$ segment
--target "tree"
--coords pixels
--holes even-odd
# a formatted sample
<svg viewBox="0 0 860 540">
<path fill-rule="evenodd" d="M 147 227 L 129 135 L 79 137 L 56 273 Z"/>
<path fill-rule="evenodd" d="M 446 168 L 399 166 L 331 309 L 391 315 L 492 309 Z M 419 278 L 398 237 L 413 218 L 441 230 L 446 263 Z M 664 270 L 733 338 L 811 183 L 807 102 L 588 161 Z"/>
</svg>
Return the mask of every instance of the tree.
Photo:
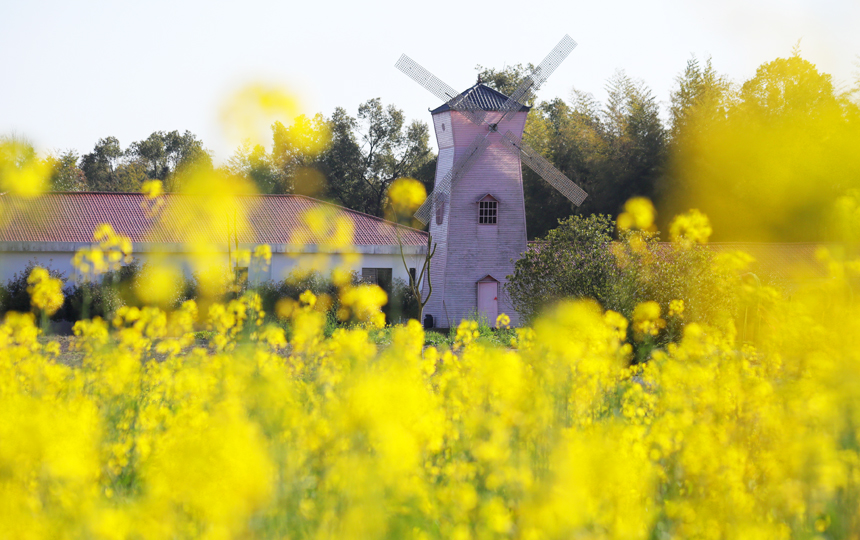
<svg viewBox="0 0 860 540">
<path fill-rule="evenodd" d="M 529 74 L 534 70 L 534 65 L 530 63 L 526 65 L 518 64 L 499 70 L 488 68 L 479 65 L 475 67 L 479 73 L 478 78 L 482 83 L 508 96 L 512 95 Z M 536 97 L 533 93 L 523 104 L 530 106 L 534 105 Z"/>
<path fill-rule="evenodd" d="M 164 182 L 168 191 L 176 191 L 181 187 L 181 173 L 195 167 L 212 168 L 212 160 L 210 154 L 205 150 L 201 141 L 187 129 L 183 134 L 175 130 L 170 132 L 157 131 L 152 133 L 148 138 L 142 141 L 133 142 L 124 154 L 130 163 L 134 162 L 143 168 L 147 178 L 160 180 Z"/>
<path fill-rule="evenodd" d="M 407 123 L 401 110 L 391 105 L 384 107 L 378 97 L 359 105 L 357 118 L 350 116 L 345 109 L 338 107 L 329 119 L 318 114 L 312 118 L 300 116 L 289 128 L 277 121 L 273 126 L 273 148 L 270 160 L 278 171 L 277 192 L 306 194 L 327 199 L 349 208 L 382 217 L 385 209 L 387 189 L 395 179 L 407 176 L 417 178 L 426 184 L 432 181 L 432 154 L 429 147 L 429 132 L 426 124 L 416 121 Z"/>
<path fill-rule="evenodd" d="M 333 149 L 340 143 L 346 145 L 346 151 L 355 157 L 354 145 L 358 144 L 359 161 L 348 164 L 337 164 L 348 172 L 341 178 L 329 178 L 329 193 L 346 206 L 377 216 L 383 216 L 386 203 L 386 193 L 391 183 L 398 178 L 409 176 L 430 159 L 429 132 L 427 125 L 418 121 L 406 124 L 403 112 L 392 105 L 384 108 L 379 97 L 360 104 L 356 122 L 346 122 L 353 127 L 357 135 L 343 140 L 333 139 Z M 323 162 L 330 166 L 335 164 L 337 155 L 332 153 Z"/>
<path fill-rule="evenodd" d="M 274 189 L 280 193 L 297 193 L 316 197 L 325 191 L 325 181 L 318 169 L 321 167 L 320 156 L 330 147 L 332 126 L 320 113 L 311 118 L 302 115 L 296 118 L 293 124 L 288 127 L 277 121 L 273 126 L 273 148 L 271 161 L 277 173 Z"/>
<path fill-rule="evenodd" d="M 688 61 L 683 73 L 676 78 L 676 88 L 670 93 L 670 137 L 673 142 L 682 138 L 692 130 L 701 129 L 719 119 L 724 119 L 735 98 L 733 86 L 727 78 L 715 71 L 710 56 L 702 67 L 695 56 Z"/>
<path fill-rule="evenodd" d="M 395 230 L 397 237 L 402 262 L 409 278 L 408 286 L 411 293 L 417 304 L 417 321 L 422 322 L 423 314 L 423 310 L 431 297 L 433 292 L 431 279 L 430 268 L 433 256 L 435 255 L 437 244 L 433 243 L 432 237 L 429 233 L 427 239 L 426 253 L 420 269 L 416 275 L 410 269 L 405 258 L 399 227 L 395 226 Z M 422 289 L 425 277 L 426 275 L 426 288 Z M 423 290 L 426 290 L 426 296 L 422 296 Z"/>
<path fill-rule="evenodd" d="M 119 141 L 114 137 L 99 139 L 91 153 L 85 154 L 81 159 L 80 167 L 85 175 L 88 189 L 94 191 L 131 191 L 136 189 L 140 186 L 120 184 L 116 171 L 123 153 Z"/>
<path fill-rule="evenodd" d="M 613 295 L 620 274 L 610 247 L 615 224 L 608 215 L 592 215 L 588 217 L 572 216 L 559 223 L 558 227 L 548 233 L 544 241 L 529 248 L 515 264 L 514 274 L 508 277 L 506 289 L 519 313 L 527 320 L 532 320 L 547 306 L 564 298 L 594 298 L 607 309 L 618 309 Z"/>
<path fill-rule="evenodd" d="M 543 237 L 561 221 L 574 214 L 581 214 L 588 211 L 606 210 L 602 190 L 605 184 L 603 171 L 606 167 L 608 146 L 602 123 L 596 109 L 596 104 L 590 96 L 581 93 L 572 107 L 560 99 L 544 102 L 530 113 L 525 136 L 526 141 L 548 159 L 563 173 L 574 181 L 590 195 L 579 209 L 560 193 L 527 167 L 523 167 L 524 194 L 526 203 L 528 233 L 531 238 Z"/>
<path fill-rule="evenodd" d="M 603 114 L 609 143 L 609 159 L 612 165 L 610 175 L 614 180 L 612 191 L 616 196 L 606 201 L 613 214 L 619 210 L 626 200 L 635 196 L 654 197 L 655 187 L 663 174 L 666 161 L 666 131 L 660 119 L 658 103 L 648 87 L 643 82 L 630 79 L 623 71 L 619 71 L 608 82 L 609 97 Z"/>
<path fill-rule="evenodd" d="M 280 193 L 280 180 L 282 176 L 266 151 L 260 144 L 252 147 L 250 142 L 245 142 L 228 160 L 224 168 L 230 174 L 242 177 L 252 181 L 259 193 Z"/>
<path fill-rule="evenodd" d="M 571 104 L 559 99 L 535 104 L 526 122 L 524 139 L 563 173 L 583 188 L 589 195 L 583 205 L 577 208 L 530 169 L 523 168 L 523 180 L 528 236 L 532 238 L 541 237 L 570 215 L 596 213 L 615 214 L 628 198 L 638 195 L 652 197 L 664 172 L 667 155 L 666 147 L 667 137 L 659 115 L 659 106 L 647 86 L 619 72 L 609 81 L 609 99 L 604 107 L 589 94 L 574 90 Z M 500 70 L 478 67 L 480 79 L 489 86 L 503 93 L 511 94 L 533 67 L 517 65 Z"/>
<path fill-rule="evenodd" d="M 166 161 L 164 136 L 163 132 L 154 132 L 146 139 L 142 141 L 133 142 L 126 151 L 126 155 L 142 164 L 145 168 L 147 176 L 152 179 L 164 180 L 169 172 Z"/>
<path fill-rule="evenodd" d="M 181 186 L 183 174 L 199 167 L 212 169 L 212 159 L 198 138 L 187 130 L 181 134 L 177 131 L 167 132 L 158 131 L 152 133 L 146 140 L 133 142 L 124 152 L 115 136 L 100 139 L 91 153 L 83 155 L 80 166 L 85 175 L 88 188 L 95 191 L 139 191 L 143 182 L 150 179 L 162 180 L 167 191 L 178 191 Z"/>
<path fill-rule="evenodd" d="M 829 75 L 822 73 L 796 51 L 794 55 L 761 64 L 754 77 L 743 83 L 736 95 L 716 100 L 701 100 L 686 109 L 685 122 L 673 140 L 675 156 L 672 168 L 673 183 L 677 188 L 673 211 L 698 208 L 710 217 L 717 239 L 756 241 L 820 241 L 829 238 L 828 226 L 834 202 L 848 190 L 860 188 L 860 157 L 856 151 L 860 144 L 860 108 L 847 97 L 836 92 Z M 696 78 L 685 75 L 681 84 Z"/>
<path fill-rule="evenodd" d="M 811 118 L 815 118 L 832 110 L 839 105 L 839 99 L 835 93 L 831 75 L 818 72 L 815 65 L 799 56 L 796 50 L 794 55 L 788 58 L 779 58 L 759 66 L 754 77 L 743 84 L 740 93 L 740 109 L 743 113 L 760 117 L 773 121 L 790 118 L 795 121 L 797 115 L 807 115 Z"/>
<path fill-rule="evenodd" d="M 87 187 L 85 174 L 78 166 L 79 155 L 73 150 L 68 150 L 65 152 L 54 155 L 49 155 L 46 159 L 51 171 L 49 181 L 51 191 L 83 191 Z"/>
</svg>

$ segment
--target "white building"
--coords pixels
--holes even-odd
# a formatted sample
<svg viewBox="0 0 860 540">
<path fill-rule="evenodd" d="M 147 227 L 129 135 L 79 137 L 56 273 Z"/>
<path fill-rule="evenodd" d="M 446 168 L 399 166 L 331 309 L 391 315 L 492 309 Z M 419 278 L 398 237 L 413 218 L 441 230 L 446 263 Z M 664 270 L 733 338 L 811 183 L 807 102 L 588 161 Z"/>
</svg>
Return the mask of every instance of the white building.
<svg viewBox="0 0 860 540">
<path fill-rule="evenodd" d="M 69 279 L 78 277 L 71 262 L 76 250 L 93 245 L 93 233 L 100 224 L 107 223 L 117 232 L 131 238 L 134 257 L 142 263 L 155 259 L 181 265 L 187 273 L 199 268 L 200 255 L 191 258 L 195 243 L 204 238 L 209 244 L 208 261 L 228 267 L 230 248 L 251 249 L 267 243 L 272 249 L 272 259 L 269 268 L 250 268 L 250 279 L 254 282 L 283 279 L 292 271 L 300 268 L 345 266 L 367 278 L 388 281 L 392 278 L 408 279 L 397 237 L 398 229 L 407 266 L 420 269 L 426 252 L 427 233 L 355 211 L 300 195 L 248 195 L 233 197 L 212 197 L 172 194 L 163 195 L 157 203 L 138 193 L 48 193 L 34 199 L 0 193 L 0 279 L 4 283 L 33 260 L 44 266 L 64 272 Z M 197 268 L 190 264 L 193 259 L 199 262 Z"/>
</svg>

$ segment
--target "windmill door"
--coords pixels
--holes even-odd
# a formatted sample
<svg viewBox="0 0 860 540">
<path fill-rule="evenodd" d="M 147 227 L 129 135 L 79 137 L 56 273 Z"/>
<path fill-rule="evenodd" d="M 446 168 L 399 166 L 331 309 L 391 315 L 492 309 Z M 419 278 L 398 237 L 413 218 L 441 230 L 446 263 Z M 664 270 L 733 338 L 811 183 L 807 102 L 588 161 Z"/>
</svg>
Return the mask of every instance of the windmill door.
<svg viewBox="0 0 860 540">
<path fill-rule="evenodd" d="M 477 282 L 477 307 L 479 316 L 485 317 L 487 321 L 491 326 L 495 326 L 495 323 L 498 316 L 498 296 L 499 282 L 489 275 Z"/>
</svg>

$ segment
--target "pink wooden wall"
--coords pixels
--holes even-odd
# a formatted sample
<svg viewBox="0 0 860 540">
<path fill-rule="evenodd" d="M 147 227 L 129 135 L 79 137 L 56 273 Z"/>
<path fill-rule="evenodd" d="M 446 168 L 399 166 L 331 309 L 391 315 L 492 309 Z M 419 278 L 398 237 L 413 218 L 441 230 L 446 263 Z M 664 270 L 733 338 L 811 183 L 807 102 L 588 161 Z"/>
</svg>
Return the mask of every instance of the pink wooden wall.
<svg viewBox="0 0 860 540">
<path fill-rule="evenodd" d="M 498 126 L 498 131 L 489 135 L 492 142 L 468 173 L 454 183 L 444 222 L 441 226 L 436 224 L 435 215 L 431 216 L 430 232 L 438 246 L 431 265 L 433 293 L 424 311 L 433 316 L 438 327 L 456 326 L 461 320 L 477 313 L 477 282 L 488 274 L 499 281 L 498 311 L 509 315 L 513 324 L 519 324 L 519 317 L 504 290 L 508 275 L 512 274 L 514 263 L 526 249 L 526 228 L 520 157 L 507 152 L 499 139 L 509 130 L 522 137 L 527 112 L 518 112 Z M 432 116 L 440 149 L 435 181 L 441 180 L 456 160 L 468 150 L 477 135 L 487 134 L 488 126 L 477 126 L 455 111 L 446 111 Z M 499 199 L 497 225 L 479 224 L 477 200 L 488 193 Z M 487 120 L 492 123 L 502 115 L 490 111 Z"/>
</svg>

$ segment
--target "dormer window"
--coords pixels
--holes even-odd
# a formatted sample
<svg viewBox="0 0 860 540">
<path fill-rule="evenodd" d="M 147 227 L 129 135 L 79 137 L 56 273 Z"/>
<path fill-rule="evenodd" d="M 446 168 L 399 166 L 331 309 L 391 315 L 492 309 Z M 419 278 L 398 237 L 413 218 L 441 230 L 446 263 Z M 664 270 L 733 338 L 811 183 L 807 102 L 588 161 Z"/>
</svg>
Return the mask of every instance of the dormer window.
<svg viewBox="0 0 860 540">
<path fill-rule="evenodd" d="M 493 225 L 497 224 L 498 206 L 499 201 L 489 194 L 484 196 L 484 197 L 477 201 L 479 213 L 478 218 L 479 218 L 478 223 L 480 224 Z"/>
</svg>

